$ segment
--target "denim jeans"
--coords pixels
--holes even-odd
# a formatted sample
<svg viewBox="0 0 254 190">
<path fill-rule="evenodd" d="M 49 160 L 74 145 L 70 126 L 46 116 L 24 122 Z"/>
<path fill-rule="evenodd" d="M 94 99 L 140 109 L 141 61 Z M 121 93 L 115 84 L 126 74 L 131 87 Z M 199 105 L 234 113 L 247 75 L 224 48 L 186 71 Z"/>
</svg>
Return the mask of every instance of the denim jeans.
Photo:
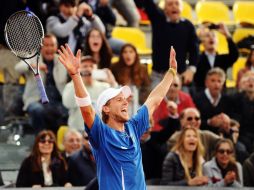
<svg viewBox="0 0 254 190">
<path fill-rule="evenodd" d="M 126 21 L 128 26 L 133 27 L 139 27 L 139 24 L 140 16 L 137 10 L 137 8 L 133 0 L 110 0 L 111 5 L 113 5 L 123 17 Z"/>
<path fill-rule="evenodd" d="M 42 104 L 39 102 L 33 102 L 28 106 L 27 111 L 28 114 L 31 120 L 31 124 L 36 134 L 42 130 L 47 129 L 51 130 L 56 133 L 60 125 L 66 124 L 67 123 L 68 113 L 67 109 L 60 103 L 55 103 L 51 102 L 47 104 Z"/>
</svg>

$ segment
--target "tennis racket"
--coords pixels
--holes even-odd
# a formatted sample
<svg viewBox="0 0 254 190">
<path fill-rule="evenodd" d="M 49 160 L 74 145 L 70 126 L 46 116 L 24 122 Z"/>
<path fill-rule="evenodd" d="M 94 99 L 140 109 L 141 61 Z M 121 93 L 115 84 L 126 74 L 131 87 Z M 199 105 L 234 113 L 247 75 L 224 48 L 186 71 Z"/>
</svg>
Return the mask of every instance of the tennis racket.
<svg viewBox="0 0 254 190">
<path fill-rule="evenodd" d="M 42 44 L 42 40 L 44 36 L 44 33 L 42 25 L 38 17 L 34 13 L 24 10 L 16 12 L 9 17 L 5 25 L 5 39 L 7 44 L 10 49 L 14 54 L 25 62 L 33 73 L 35 77 L 40 94 L 42 104 L 45 104 L 49 102 L 39 71 L 39 63 L 40 51 Z M 36 57 L 36 67 L 34 68 L 26 61 Z"/>
</svg>

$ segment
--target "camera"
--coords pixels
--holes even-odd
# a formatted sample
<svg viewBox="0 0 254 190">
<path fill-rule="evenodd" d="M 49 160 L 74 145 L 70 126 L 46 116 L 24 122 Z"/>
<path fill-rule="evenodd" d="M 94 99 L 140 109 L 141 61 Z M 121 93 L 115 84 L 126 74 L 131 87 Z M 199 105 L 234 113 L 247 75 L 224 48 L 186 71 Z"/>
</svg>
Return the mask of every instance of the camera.
<svg viewBox="0 0 254 190">
<path fill-rule="evenodd" d="M 208 26 L 208 27 L 210 30 L 215 29 L 219 29 L 221 27 L 217 24 L 213 24 L 213 23 Z"/>
<path fill-rule="evenodd" d="M 107 80 L 108 76 L 105 70 L 103 69 L 96 69 L 92 71 L 92 75 L 93 79 L 100 80 L 104 81 Z"/>
</svg>

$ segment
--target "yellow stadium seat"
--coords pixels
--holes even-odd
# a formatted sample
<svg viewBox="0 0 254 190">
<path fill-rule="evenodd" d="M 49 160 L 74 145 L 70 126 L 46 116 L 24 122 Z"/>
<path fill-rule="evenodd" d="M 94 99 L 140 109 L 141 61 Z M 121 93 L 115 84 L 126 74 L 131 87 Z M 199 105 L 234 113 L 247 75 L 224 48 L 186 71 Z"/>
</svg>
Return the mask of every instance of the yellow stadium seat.
<svg viewBox="0 0 254 190">
<path fill-rule="evenodd" d="M 234 42 L 237 43 L 241 40 L 250 35 L 254 35 L 254 28 L 236 28 L 234 32 L 232 37 Z M 240 52 L 246 54 L 247 54 L 251 51 L 250 50 L 245 48 L 243 48 L 239 49 Z"/>
<path fill-rule="evenodd" d="M 147 47 L 146 42 L 146 38 L 145 33 L 138 28 L 128 27 L 115 27 L 112 32 L 112 37 L 123 40 L 128 43 L 130 43 L 134 45 L 137 49 L 138 53 L 141 55 L 151 55 L 152 51 L 151 49 Z"/>
<path fill-rule="evenodd" d="M 184 1 L 183 2 L 183 10 L 181 14 L 181 17 L 185 18 L 193 22 L 194 20 L 193 21 L 192 8 L 191 6 L 188 2 Z M 162 9 L 164 9 L 165 4 L 165 0 L 163 0 L 159 2 L 159 7 Z"/>
<path fill-rule="evenodd" d="M 233 36 L 233 41 L 236 43 L 243 39 L 244 38 L 250 35 L 254 35 L 254 28 L 236 28 L 234 32 L 232 38 Z"/>
<path fill-rule="evenodd" d="M 223 2 L 213 1 L 200 1 L 196 3 L 195 9 L 197 16 L 197 20 L 198 24 L 209 22 L 214 23 L 218 23 L 222 22 L 226 24 L 227 25 L 231 25 L 235 23 L 230 19 L 230 13 L 229 9 Z"/>
<path fill-rule="evenodd" d="M 69 128 L 68 126 L 60 126 L 57 132 L 57 144 L 58 148 L 60 151 L 64 151 L 63 141 L 65 133 L 66 133 Z"/>
<path fill-rule="evenodd" d="M 227 79 L 226 83 L 226 87 L 228 88 L 232 88 L 236 86 L 237 76 L 237 75 L 239 71 L 240 70 L 245 67 L 246 59 L 248 58 L 243 57 L 239 57 L 237 61 L 233 64 L 232 69 L 232 80 Z"/>
<path fill-rule="evenodd" d="M 233 12 L 235 20 L 237 24 L 244 24 L 242 23 L 250 24 L 254 25 L 254 2 L 252 1 L 236 1 L 233 6 Z"/>
<path fill-rule="evenodd" d="M 4 77 L 3 70 L 0 69 L 0 83 L 4 84 L 3 83 L 5 82 Z"/>
</svg>

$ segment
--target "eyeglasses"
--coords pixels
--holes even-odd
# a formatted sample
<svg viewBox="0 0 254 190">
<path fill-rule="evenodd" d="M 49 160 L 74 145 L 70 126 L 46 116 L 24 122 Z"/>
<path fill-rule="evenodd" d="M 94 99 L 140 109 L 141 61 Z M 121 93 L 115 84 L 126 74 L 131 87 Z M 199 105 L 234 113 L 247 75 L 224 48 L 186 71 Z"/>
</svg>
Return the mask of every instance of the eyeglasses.
<svg viewBox="0 0 254 190">
<path fill-rule="evenodd" d="M 40 139 L 40 141 L 39 142 L 43 144 L 47 143 L 46 142 L 50 144 L 55 142 L 54 141 L 53 139 L 47 139 L 49 140 L 44 139 Z"/>
<path fill-rule="evenodd" d="M 199 121 L 200 119 L 200 117 L 187 117 L 187 121 L 193 121 L 194 120 Z"/>
<path fill-rule="evenodd" d="M 228 154 L 228 155 L 233 153 L 233 151 L 228 149 L 218 149 L 217 152 L 221 154 L 226 154 L 224 153 Z"/>
</svg>

